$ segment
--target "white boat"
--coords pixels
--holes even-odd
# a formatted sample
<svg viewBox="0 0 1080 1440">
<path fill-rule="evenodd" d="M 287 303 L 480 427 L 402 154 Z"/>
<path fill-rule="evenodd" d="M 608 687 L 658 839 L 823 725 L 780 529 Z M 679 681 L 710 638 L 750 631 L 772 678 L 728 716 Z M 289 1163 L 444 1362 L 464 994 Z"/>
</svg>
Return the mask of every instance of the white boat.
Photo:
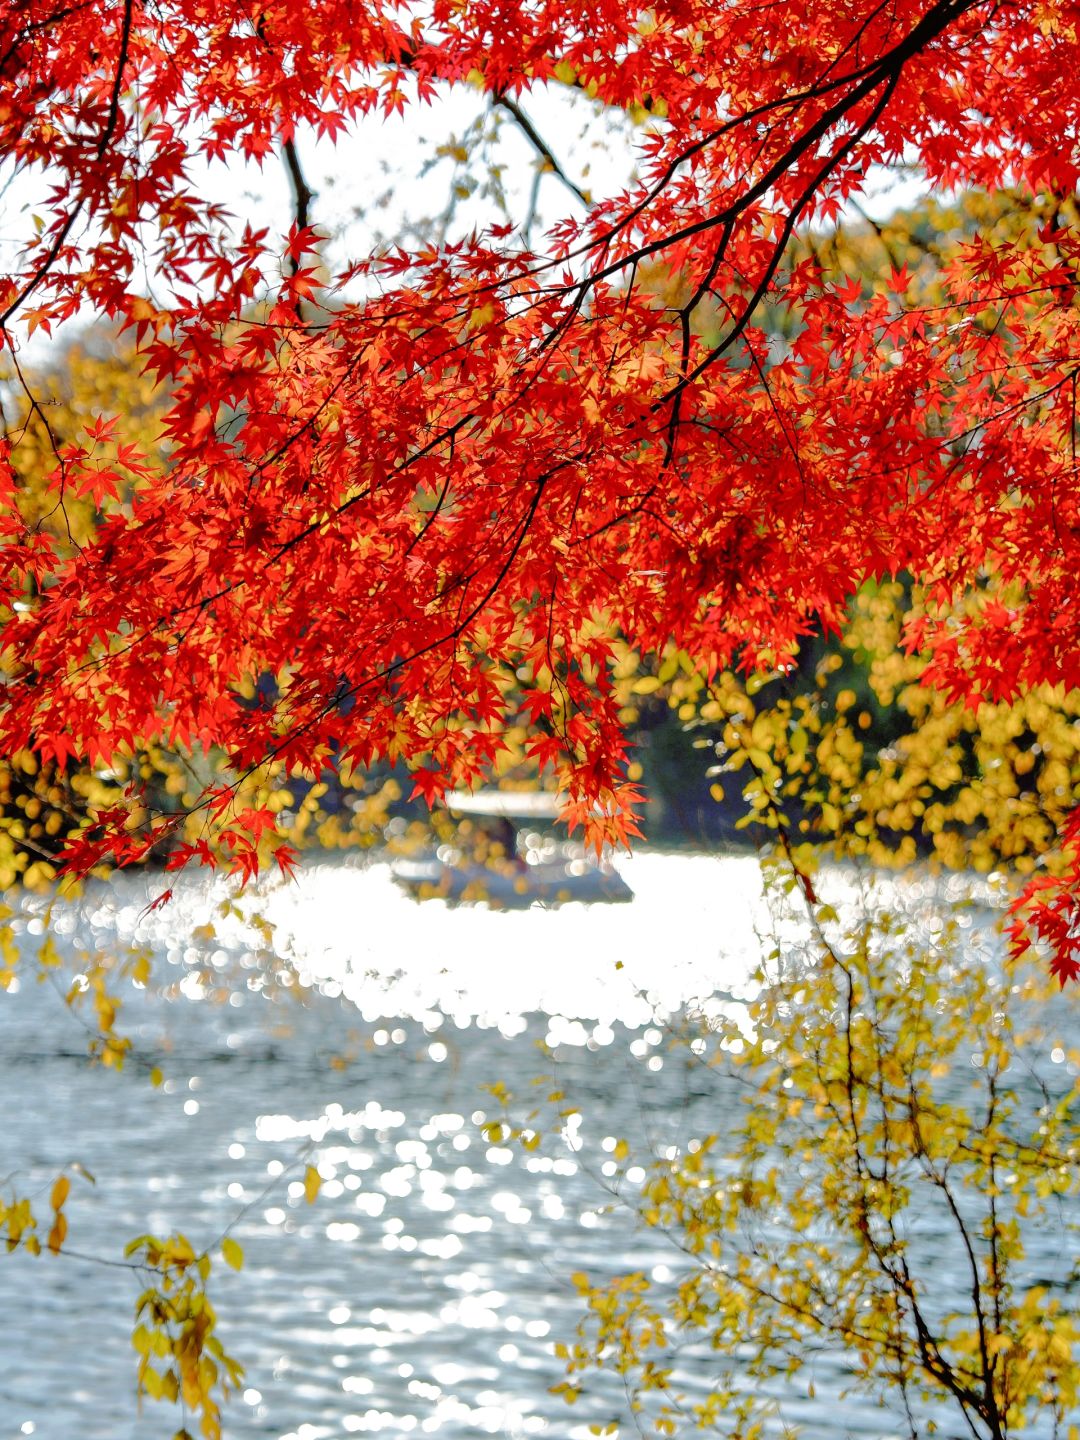
<svg viewBox="0 0 1080 1440">
<path fill-rule="evenodd" d="M 633 899 L 633 892 L 609 862 L 588 856 L 581 844 L 557 839 L 549 831 L 559 812 L 559 798 L 549 792 L 486 791 L 453 793 L 444 802 L 449 812 L 477 821 L 471 843 L 449 843 L 393 860 L 391 868 L 395 882 L 418 900 L 436 898 L 455 903 L 485 903 L 496 909 L 526 909 L 535 904 L 550 907 L 566 903 L 624 903 Z M 546 821 L 543 832 L 535 827 Z"/>
</svg>

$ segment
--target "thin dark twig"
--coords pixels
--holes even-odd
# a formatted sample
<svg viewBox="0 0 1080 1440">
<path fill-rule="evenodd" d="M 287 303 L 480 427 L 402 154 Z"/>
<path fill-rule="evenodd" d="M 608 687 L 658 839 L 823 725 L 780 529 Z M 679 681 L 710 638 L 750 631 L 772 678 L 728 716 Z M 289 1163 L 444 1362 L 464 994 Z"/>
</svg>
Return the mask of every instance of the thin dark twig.
<svg viewBox="0 0 1080 1440">
<path fill-rule="evenodd" d="M 516 101 L 504 92 L 495 97 L 494 104 L 507 111 L 512 117 L 520 130 L 542 159 L 546 172 L 554 175 L 587 209 L 590 205 L 589 196 L 568 176 L 549 145 L 539 133 L 527 115 Z"/>
<path fill-rule="evenodd" d="M 309 225 L 310 206 L 316 195 L 307 182 L 299 159 L 295 138 L 291 137 L 283 144 L 283 154 L 293 193 L 296 225 L 298 230 L 306 229 Z M 294 274 L 299 262 L 294 258 L 292 262 L 292 271 Z"/>
</svg>

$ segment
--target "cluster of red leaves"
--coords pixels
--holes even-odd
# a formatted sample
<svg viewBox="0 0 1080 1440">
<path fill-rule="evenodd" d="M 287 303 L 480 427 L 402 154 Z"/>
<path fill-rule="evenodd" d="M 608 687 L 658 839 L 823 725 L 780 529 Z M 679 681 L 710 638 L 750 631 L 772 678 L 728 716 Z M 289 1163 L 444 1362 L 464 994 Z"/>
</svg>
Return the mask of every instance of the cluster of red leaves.
<svg viewBox="0 0 1080 1440">
<path fill-rule="evenodd" d="M 1033 944 L 1044 954 L 1051 973 L 1063 988 L 1068 982 L 1080 979 L 1080 810 L 1074 810 L 1065 826 L 1061 840 L 1066 862 L 1063 872 L 1055 876 L 1041 876 L 1029 882 L 1022 894 L 1011 905 L 1006 929 L 1012 954 L 1019 957 Z"/>
<path fill-rule="evenodd" d="M 509 714 L 531 719 L 535 758 L 554 769 L 576 815 L 610 841 L 635 831 L 610 667 L 616 636 L 650 652 L 674 639 L 708 668 L 776 663 L 815 625 L 833 626 L 867 575 L 908 571 L 942 602 L 909 636 L 933 655 L 931 678 L 961 697 L 1006 696 L 1033 682 L 1080 682 L 1080 484 L 1075 461 L 1079 235 L 1062 221 L 1005 241 L 977 236 L 943 274 L 940 305 L 910 307 L 905 272 L 874 293 L 849 277 L 791 259 L 791 237 L 834 218 L 877 166 L 916 162 L 932 186 L 1012 187 L 1023 198 L 1075 192 L 1080 99 L 1066 82 L 1080 60 L 1080 6 L 1073 0 L 730 0 L 664 0 L 646 10 L 614 0 L 425 0 L 405 8 L 388 0 L 160 0 L 27 0 L 0 15 L 0 145 L 20 170 L 49 178 L 43 221 L 0 286 L 4 342 L 96 312 L 136 331 L 146 366 L 171 389 L 166 470 L 123 457 L 136 497 L 102 523 L 94 544 L 71 556 L 22 522 L 10 479 L 0 479 L 4 686 L 0 743 L 105 762 L 120 749 L 149 742 L 222 745 L 240 772 L 275 757 L 290 766 L 409 758 L 426 793 L 475 781 L 500 751 Z M 188 180 L 192 156 L 263 158 L 305 125 L 334 138 L 360 115 L 417 105 L 469 75 L 497 98 L 570 82 L 609 106 L 665 110 L 641 135 L 640 182 L 529 248 L 505 228 L 450 246 L 367 258 L 318 287 L 315 232 L 227 234 L 221 213 Z M 106 496 L 115 480 L 87 448 L 57 454 L 56 489 Z M 1015 585 L 1023 603 L 958 621 L 952 602 L 993 574 Z M 130 843 L 109 816 L 71 861 L 83 866 Z M 760 325 L 763 304 L 788 312 L 793 339 L 779 351 Z M 236 698 L 251 677 L 274 677 L 256 705 Z M 703 340 L 698 308 L 720 316 L 721 332 Z M 677 303 L 658 302 L 656 274 L 669 275 Z"/>
</svg>

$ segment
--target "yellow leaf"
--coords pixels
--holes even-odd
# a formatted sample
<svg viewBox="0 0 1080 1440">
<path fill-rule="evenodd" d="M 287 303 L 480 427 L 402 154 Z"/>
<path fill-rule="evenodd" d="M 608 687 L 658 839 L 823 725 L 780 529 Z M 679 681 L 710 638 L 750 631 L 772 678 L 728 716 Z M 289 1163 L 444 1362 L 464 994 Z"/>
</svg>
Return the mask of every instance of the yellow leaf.
<svg viewBox="0 0 1080 1440">
<path fill-rule="evenodd" d="M 47 1243 L 50 1251 L 54 1254 L 59 1253 L 67 1234 L 67 1219 L 62 1213 L 58 1212 L 49 1234 Z"/>
<path fill-rule="evenodd" d="M 55 1211 L 59 1211 L 67 1199 L 70 1189 L 70 1181 L 66 1175 L 62 1175 L 57 1178 L 52 1188 L 50 1198 L 50 1204 Z"/>
<path fill-rule="evenodd" d="M 471 331 L 478 330 L 492 323 L 496 316 L 496 310 L 494 305 L 489 302 L 472 309 L 466 327 Z"/>
<path fill-rule="evenodd" d="M 176 1265 L 182 1268 L 195 1260 L 195 1253 L 190 1243 L 184 1235 L 178 1234 L 171 1238 L 163 1248 L 163 1252 L 168 1262 Z"/>
<path fill-rule="evenodd" d="M 232 1237 L 228 1237 L 221 1243 L 222 1255 L 228 1265 L 238 1271 L 242 1268 L 244 1259 L 242 1247 Z"/>
<path fill-rule="evenodd" d="M 305 1197 L 308 1203 L 313 1203 L 319 1193 L 322 1181 L 318 1171 L 314 1166 L 309 1165 L 305 1170 L 304 1183 L 304 1189 Z"/>
</svg>

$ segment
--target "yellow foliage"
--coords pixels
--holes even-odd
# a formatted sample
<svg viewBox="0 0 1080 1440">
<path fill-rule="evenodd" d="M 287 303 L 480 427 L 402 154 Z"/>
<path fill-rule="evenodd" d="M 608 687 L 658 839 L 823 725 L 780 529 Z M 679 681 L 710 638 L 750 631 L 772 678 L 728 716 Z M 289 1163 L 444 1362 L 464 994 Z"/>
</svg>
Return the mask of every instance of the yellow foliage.
<svg viewBox="0 0 1080 1440">
<path fill-rule="evenodd" d="M 240 1388 L 244 1369 L 226 1352 L 216 1334 L 216 1314 L 205 1289 L 212 1265 L 206 1252 L 197 1255 L 187 1238 L 179 1233 L 163 1241 L 149 1235 L 139 1236 L 126 1247 L 125 1254 L 148 1273 L 149 1282 L 136 1301 L 132 1343 L 138 1355 L 137 1385 L 140 1395 L 172 1403 L 182 1400 L 186 1408 L 198 1415 L 203 1440 L 222 1440 L 219 1399 Z M 228 1260 L 225 1247 L 236 1243 L 226 1239 L 221 1247 Z M 243 1254 L 228 1261 L 236 1268 Z"/>
<path fill-rule="evenodd" d="M 744 1018 L 700 1031 L 695 1051 L 743 1113 L 715 1135 L 697 1137 L 661 1159 L 646 1157 L 638 1207 L 641 1223 L 668 1236 L 682 1269 L 669 1285 L 635 1271 L 602 1279 L 580 1271 L 570 1277 L 586 1308 L 573 1341 L 556 1345 L 567 1376 L 553 1391 L 575 1400 L 597 1369 L 623 1375 L 635 1411 L 663 1434 L 693 1426 L 739 1437 L 756 1434 L 769 1417 L 768 1381 L 782 1374 L 791 1396 L 813 1389 L 811 1358 L 825 1345 L 847 1354 L 856 1387 L 880 1395 L 901 1383 L 982 1433 L 1005 1435 L 1033 1420 L 1059 1428 L 1080 1400 L 1080 1318 L 1067 1293 L 1051 1295 L 1024 1261 L 1032 1233 L 1068 1248 L 1067 1217 L 1080 1192 L 1071 1077 L 1043 1092 L 1014 1060 L 1034 1054 L 1026 1026 L 1047 997 L 1042 981 L 1014 967 L 996 975 L 957 921 L 947 924 L 937 944 L 896 917 L 883 913 L 843 926 L 832 920 L 805 951 L 765 968 Z M 672 1345 L 700 1341 L 713 1357 L 712 1392 L 692 1407 L 677 1393 L 663 1354 Z M 776 862 L 769 883 L 780 917 L 794 878 L 787 862 Z M 966 1278 L 956 1291 L 942 1276 L 955 1270 Z"/>
<path fill-rule="evenodd" d="M 652 675 L 633 671 L 619 682 L 628 692 L 658 695 L 715 752 L 713 798 L 724 800 L 723 772 L 739 774 L 750 820 L 779 834 L 793 829 L 837 854 L 892 868 L 924 854 L 951 868 L 985 872 L 1004 866 L 1024 876 L 1037 865 L 1055 866 L 1055 841 L 1064 818 L 1080 799 L 1080 694 L 1044 687 L 1006 702 L 964 707 L 922 683 L 927 659 L 902 648 L 905 621 L 921 613 L 922 600 L 894 581 L 866 586 L 852 601 L 848 622 L 838 641 L 793 675 L 743 677 L 727 671 L 710 681 L 672 649 L 660 658 Z"/>
</svg>

